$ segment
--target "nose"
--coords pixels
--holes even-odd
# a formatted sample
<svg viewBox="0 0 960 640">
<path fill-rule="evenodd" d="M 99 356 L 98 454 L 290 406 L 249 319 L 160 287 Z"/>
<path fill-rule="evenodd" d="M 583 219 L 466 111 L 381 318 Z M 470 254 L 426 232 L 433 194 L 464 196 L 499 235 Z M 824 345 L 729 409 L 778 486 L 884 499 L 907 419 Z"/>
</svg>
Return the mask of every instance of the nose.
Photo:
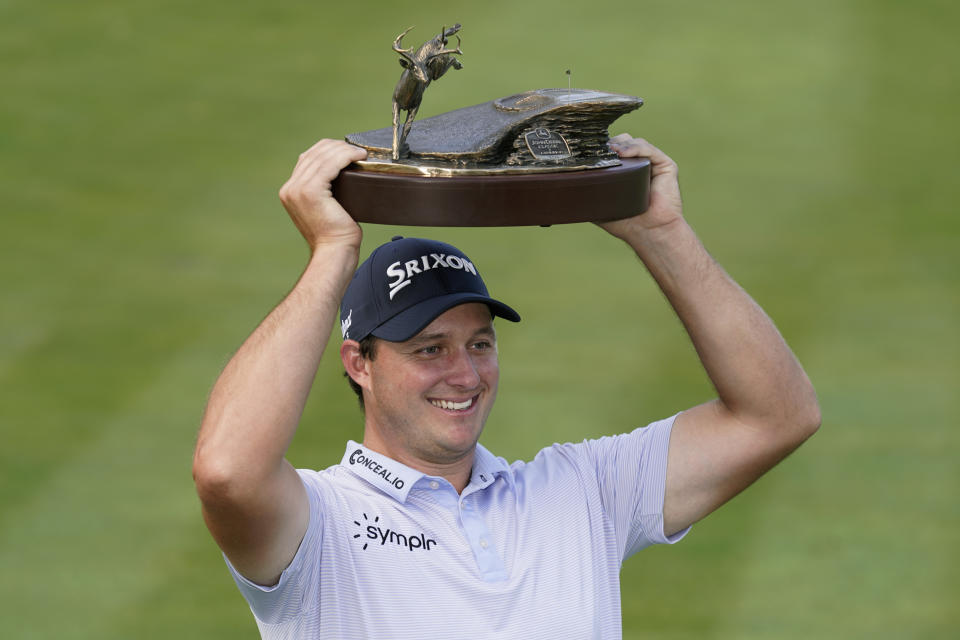
<svg viewBox="0 0 960 640">
<path fill-rule="evenodd" d="M 462 349 L 451 355 L 446 380 L 447 384 L 456 387 L 466 389 L 476 389 L 480 384 L 481 379 L 473 358 L 467 350 Z"/>
</svg>

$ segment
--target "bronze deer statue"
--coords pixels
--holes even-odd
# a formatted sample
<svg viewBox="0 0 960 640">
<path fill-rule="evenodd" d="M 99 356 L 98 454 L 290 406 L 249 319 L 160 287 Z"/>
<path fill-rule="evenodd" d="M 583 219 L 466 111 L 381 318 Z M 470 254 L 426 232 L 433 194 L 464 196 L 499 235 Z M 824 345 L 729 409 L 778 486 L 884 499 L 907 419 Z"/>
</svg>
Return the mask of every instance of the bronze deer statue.
<svg viewBox="0 0 960 640">
<path fill-rule="evenodd" d="M 460 70 L 463 65 L 453 54 L 462 55 L 460 38 L 457 34 L 461 27 L 459 23 L 449 28 L 444 27 L 438 35 L 422 45 L 415 51 L 411 48 L 401 49 L 401 40 L 413 27 L 409 28 L 396 37 L 392 49 L 401 56 L 399 63 L 405 68 L 393 92 L 393 136 L 392 157 L 395 162 L 400 158 L 401 148 L 404 144 L 422 100 L 423 94 L 430 82 L 438 79 L 445 74 L 450 67 Z M 456 49 L 445 49 L 449 36 L 457 36 L 458 44 Z M 399 120 L 400 109 L 407 113 L 401 129 Z"/>
</svg>

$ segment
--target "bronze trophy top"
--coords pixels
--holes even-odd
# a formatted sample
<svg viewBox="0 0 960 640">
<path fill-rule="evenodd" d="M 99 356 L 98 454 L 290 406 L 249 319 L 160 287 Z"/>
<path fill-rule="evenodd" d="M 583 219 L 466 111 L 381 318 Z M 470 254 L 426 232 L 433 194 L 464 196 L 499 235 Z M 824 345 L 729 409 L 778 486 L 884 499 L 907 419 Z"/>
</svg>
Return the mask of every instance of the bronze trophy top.
<svg viewBox="0 0 960 640">
<path fill-rule="evenodd" d="M 368 160 L 359 164 L 369 170 L 426 175 L 455 175 L 546 172 L 565 171 L 616 166 L 620 160 L 607 146 L 609 125 L 620 116 L 641 107 L 643 101 L 638 97 L 583 89 L 539 89 L 452 111 L 416 122 L 406 139 L 408 151 L 405 157 L 397 161 L 392 159 L 391 128 L 385 128 L 347 135 L 346 141 L 368 149 Z"/>
<path fill-rule="evenodd" d="M 608 146 L 608 127 L 614 120 L 644 104 L 638 97 L 585 89 L 537 89 L 466 107 L 414 122 L 426 87 L 451 68 L 462 69 L 459 24 L 453 25 L 416 49 L 402 47 L 402 39 L 411 29 L 402 32 L 392 44 L 404 68 L 393 94 L 393 126 L 346 135 L 346 141 L 366 149 L 369 157 L 344 169 L 333 184 L 334 196 L 358 222 L 428 226 L 514 226 L 614 220 L 642 213 L 648 205 L 651 162 L 645 158 L 620 159 Z M 456 36 L 458 47 L 450 49 L 448 38 Z M 407 111 L 404 123 L 400 123 L 400 111 Z"/>
</svg>

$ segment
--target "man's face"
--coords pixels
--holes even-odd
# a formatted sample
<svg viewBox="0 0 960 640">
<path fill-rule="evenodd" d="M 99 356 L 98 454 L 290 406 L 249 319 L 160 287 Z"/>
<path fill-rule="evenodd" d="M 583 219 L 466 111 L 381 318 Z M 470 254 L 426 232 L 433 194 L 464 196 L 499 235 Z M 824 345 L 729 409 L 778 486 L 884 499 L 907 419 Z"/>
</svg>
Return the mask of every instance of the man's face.
<svg viewBox="0 0 960 640">
<path fill-rule="evenodd" d="M 378 341 L 375 359 L 367 361 L 370 373 L 369 384 L 365 391 L 366 435 L 378 438 L 388 450 L 386 454 L 410 466 L 414 463 L 448 464 L 461 459 L 472 452 L 495 400 L 499 375 L 496 339 L 489 308 L 481 303 L 468 303 L 450 309 L 438 317 L 416 336 L 405 342 Z"/>
</svg>

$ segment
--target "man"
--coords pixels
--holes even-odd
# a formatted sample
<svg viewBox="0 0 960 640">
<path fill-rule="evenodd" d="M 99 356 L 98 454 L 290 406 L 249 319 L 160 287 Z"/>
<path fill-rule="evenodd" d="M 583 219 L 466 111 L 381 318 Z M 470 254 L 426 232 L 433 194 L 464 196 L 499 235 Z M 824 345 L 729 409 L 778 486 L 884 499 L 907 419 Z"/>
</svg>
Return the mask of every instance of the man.
<svg viewBox="0 0 960 640">
<path fill-rule="evenodd" d="M 223 552 L 265 638 L 620 638 L 619 566 L 626 557 L 649 544 L 672 542 L 794 450 L 819 427 L 819 408 L 809 380 L 768 317 L 712 260 L 682 217 L 676 164 L 648 142 L 621 134 L 610 145 L 622 156 L 652 158 L 651 204 L 643 215 L 599 225 L 634 249 L 683 322 L 719 398 L 630 433 L 577 444 L 548 446 L 532 462 L 508 464 L 476 443 L 496 395 L 499 374 L 493 316 L 519 321 L 513 309 L 489 296 L 476 265 L 454 247 L 419 239 L 398 239 L 377 249 L 356 272 L 362 231 L 330 194 L 330 183 L 343 167 L 366 156 L 362 149 L 325 139 L 304 153 L 279 195 L 311 249 L 310 261 L 296 286 L 235 354 L 212 391 L 196 448 L 194 474 L 207 525 Z M 342 362 L 365 407 L 363 444 L 349 443 L 341 463 L 320 472 L 293 469 L 283 458 L 296 429 L 341 299 Z"/>
</svg>

